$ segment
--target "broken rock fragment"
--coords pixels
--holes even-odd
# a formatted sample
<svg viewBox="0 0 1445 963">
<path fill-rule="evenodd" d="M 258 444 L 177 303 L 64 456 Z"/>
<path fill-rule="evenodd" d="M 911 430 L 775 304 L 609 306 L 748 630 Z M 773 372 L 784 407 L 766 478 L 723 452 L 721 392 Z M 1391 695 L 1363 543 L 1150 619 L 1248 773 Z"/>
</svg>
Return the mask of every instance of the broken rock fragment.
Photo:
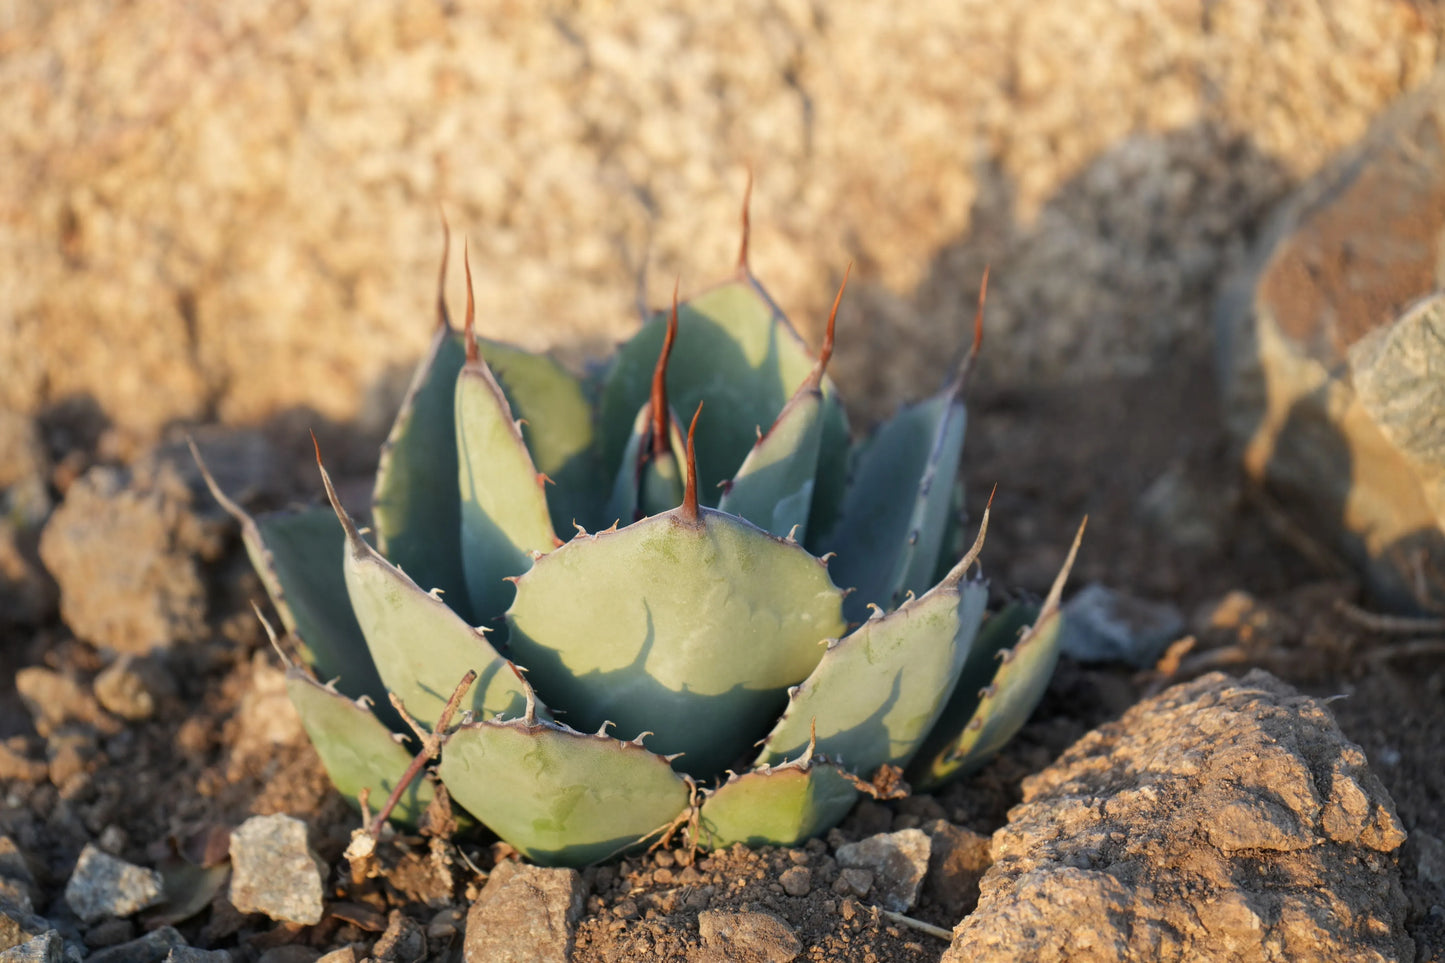
<svg viewBox="0 0 1445 963">
<path fill-rule="evenodd" d="M 838 848 L 836 858 L 841 867 L 866 871 L 872 875 L 871 899 L 884 909 L 896 912 L 906 912 L 915 902 L 928 869 L 931 849 L 931 839 L 920 829 L 906 829 L 899 832 L 880 834 Z"/>
<path fill-rule="evenodd" d="M 160 902 L 163 895 L 162 878 L 156 871 L 132 864 L 108 854 L 93 844 L 87 844 L 81 854 L 64 892 L 65 901 L 81 920 L 92 923 L 108 917 L 123 918 Z"/>
<path fill-rule="evenodd" d="M 508 861 L 500 863 L 491 873 L 485 886 L 468 913 L 464 946 L 465 963 L 565 963 L 571 956 L 575 926 L 584 908 L 585 890 L 579 873 L 574 869 L 548 868 Z"/>
<path fill-rule="evenodd" d="M 785 921 L 770 913 L 758 911 L 741 911 L 705 910 L 699 914 L 699 930 L 705 948 L 701 960 L 732 963 L 788 963 L 802 953 L 803 946 L 792 927 Z"/>
<path fill-rule="evenodd" d="M 312 925 L 320 921 L 323 910 L 323 887 L 327 867 L 308 846 L 306 823 L 283 814 L 251 817 L 231 834 L 230 847 L 233 874 L 229 894 L 231 902 L 243 913 L 262 913 L 275 920 Z"/>
</svg>

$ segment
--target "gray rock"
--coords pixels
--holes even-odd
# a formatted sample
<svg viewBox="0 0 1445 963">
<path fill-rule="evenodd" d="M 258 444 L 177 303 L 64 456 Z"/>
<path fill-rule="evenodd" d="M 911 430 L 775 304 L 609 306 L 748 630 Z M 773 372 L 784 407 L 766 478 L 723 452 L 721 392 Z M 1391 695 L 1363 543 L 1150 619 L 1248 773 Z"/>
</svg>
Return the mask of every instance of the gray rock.
<svg viewBox="0 0 1445 963">
<path fill-rule="evenodd" d="M 64 892 L 65 901 L 82 921 L 95 922 L 108 917 L 122 918 L 159 903 L 163 897 L 163 883 L 160 874 L 153 870 L 132 864 L 108 854 L 93 844 L 87 844 L 79 858 Z"/>
<path fill-rule="evenodd" d="M 836 856 L 839 866 L 867 870 L 873 874 L 872 899 L 882 908 L 896 912 L 905 912 L 914 905 L 928 869 L 931 849 L 930 836 L 917 828 L 876 835 L 838 848 Z"/>
<path fill-rule="evenodd" d="M 177 946 L 170 949 L 162 963 L 231 963 L 232 957 L 230 953 L 224 950 L 204 950 L 188 946 Z"/>
<path fill-rule="evenodd" d="M 35 914 L 28 904 L 28 899 L 24 904 L 0 899 L 0 950 L 8 950 L 44 935 L 52 929 L 49 921 Z"/>
<path fill-rule="evenodd" d="M 184 938 L 173 926 L 163 926 L 134 940 L 98 951 L 85 958 L 85 963 L 161 963 L 175 950 L 188 947 Z"/>
<path fill-rule="evenodd" d="M 467 963 L 563 963 L 570 958 L 575 926 L 584 908 L 585 890 L 577 870 L 545 868 L 509 861 L 497 865 L 468 913 L 464 943 L 464 955 Z"/>
<path fill-rule="evenodd" d="M 284 814 L 252 817 L 231 833 L 230 844 L 232 870 L 229 897 L 233 905 L 242 913 L 262 913 L 275 920 L 312 925 L 319 922 L 323 913 L 323 888 L 328 866 L 308 847 L 306 823 Z"/>
<path fill-rule="evenodd" d="M 703 910 L 698 917 L 700 934 L 707 954 L 704 959 L 726 960 L 730 963 L 788 963 L 800 955 L 804 947 L 792 927 L 785 921 L 772 914 L 759 911 L 743 911 Z"/>
<path fill-rule="evenodd" d="M 111 468 L 94 468 L 71 486 L 41 535 L 40 556 L 60 587 L 62 616 L 77 636 L 93 644 L 120 652 L 142 654 L 202 635 L 207 597 L 196 559 L 212 557 L 220 551 L 220 523 L 203 523 L 192 511 L 194 497 L 186 480 L 171 465 L 146 463 L 130 474 Z"/>
<path fill-rule="evenodd" d="M 1098 584 L 1092 584 L 1081 590 L 1066 603 L 1059 644 L 1062 651 L 1081 662 L 1124 662 L 1140 668 L 1153 666 L 1166 647 L 1185 630 L 1184 616 L 1172 605 L 1147 601 Z"/>
<path fill-rule="evenodd" d="M 1278 212 L 1249 269 L 1227 285 L 1216 312 L 1227 426 L 1242 449 L 1246 472 L 1278 494 L 1302 527 L 1358 568 L 1382 603 L 1406 610 L 1445 602 L 1445 584 L 1418 585 L 1420 573 L 1445 571 L 1445 449 L 1439 427 L 1445 416 L 1445 392 L 1437 372 L 1444 363 L 1441 298 L 1410 307 L 1445 282 L 1445 79 L 1445 72 L 1404 99 L 1382 117 L 1362 143 L 1299 190 Z"/>
<path fill-rule="evenodd" d="M 989 852 L 990 841 L 988 837 L 940 819 L 923 827 L 932 840 L 928 871 L 923 891 L 951 917 L 961 918 L 971 912 L 978 902 L 980 881 L 992 862 Z"/>
<path fill-rule="evenodd" d="M 1024 782 L 1024 798 L 992 840 L 993 867 L 984 875 L 978 908 L 957 927 L 945 961 L 1063 960 L 1238 961 L 1307 959 L 1317 961 L 1413 961 L 1414 948 L 1403 927 L 1408 906 L 1393 853 L 1405 839 L 1390 798 L 1367 768 L 1364 752 L 1344 738 L 1327 709 L 1264 672 L 1256 670 L 1240 681 L 1215 673 L 1165 691 L 1080 740 L 1044 771 Z"/>
<path fill-rule="evenodd" d="M 0 951 L 0 963 L 62 963 L 64 956 L 64 941 L 58 931 L 51 929 L 39 935 Z"/>
</svg>

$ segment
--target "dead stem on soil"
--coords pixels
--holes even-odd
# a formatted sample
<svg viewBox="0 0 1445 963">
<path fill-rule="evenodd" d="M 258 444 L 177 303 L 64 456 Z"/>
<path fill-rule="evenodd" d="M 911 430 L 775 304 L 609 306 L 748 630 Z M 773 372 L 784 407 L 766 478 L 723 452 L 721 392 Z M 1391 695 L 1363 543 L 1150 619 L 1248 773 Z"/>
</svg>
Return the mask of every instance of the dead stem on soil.
<svg viewBox="0 0 1445 963">
<path fill-rule="evenodd" d="M 351 840 L 344 854 L 350 864 L 353 883 L 359 884 L 373 874 L 376 845 L 383 827 L 402 796 L 430 761 L 438 757 L 449 725 L 465 694 L 478 677 L 474 670 L 468 670 L 456 687 L 441 712 L 432 731 L 428 732 L 408 713 L 399 697 L 394 693 L 389 693 L 391 703 L 423 745 L 382 806 L 371 821 L 353 832 Z M 362 800 L 364 822 L 369 790 L 363 789 Z"/>
<path fill-rule="evenodd" d="M 947 942 L 951 942 L 953 935 L 951 931 L 896 912 L 880 909 L 879 914 L 894 923 L 909 927 Z"/>
</svg>

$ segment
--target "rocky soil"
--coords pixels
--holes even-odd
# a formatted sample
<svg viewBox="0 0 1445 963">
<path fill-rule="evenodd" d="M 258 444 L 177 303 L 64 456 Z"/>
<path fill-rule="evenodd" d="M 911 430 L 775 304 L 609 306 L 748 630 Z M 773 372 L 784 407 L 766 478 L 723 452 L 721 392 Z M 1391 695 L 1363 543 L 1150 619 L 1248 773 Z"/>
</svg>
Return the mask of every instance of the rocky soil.
<svg viewBox="0 0 1445 963">
<path fill-rule="evenodd" d="M 0 19 L 0 959 L 308 963 L 329 960 L 1445 959 L 1445 627 L 1429 612 L 1381 616 L 1378 580 L 1349 540 L 1361 514 L 1323 511 L 1248 456 L 1252 428 L 1220 399 L 1237 362 L 1209 321 L 1242 282 L 1245 316 L 1289 316 L 1291 287 L 1256 298 L 1258 261 L 1309 218 L 1273 224 L 1276 201 L 1317 196 L 1311 178 L 1441 59 L 1442 22 L 1434 8 L 1398 1 L 849 6 L 757 3 L 744 16 L 668 4 L 646 20 L 593 4 L 548 11 L 407 3 L 389 13 L 262 3 L 214 14 L 174 0 L 31 6 Z M 985 557 L 994 602 L 1046 588 L 1080 514 L 1090 514 L 1073 642 L 1038 713 L 984 772 L 935 794 L 860 805 L 835 832 L 798 848 L 692 854 L 684 845 L 572 873 L 520 865 L 487 837 L 386 839 L 380 874 L 356 878 L 341 854 L 358 819 L 327 786 L 249 604 L 264 597 L 230 523 L 206 495 L 182 440 L 193 434 L 223 486 L 252 508 L 318 495 L 305 428 L 316 428 L 342 477 L 344 501 L 364 505 L 379 436 L 430 326 L 438 201 L 467 233 L 489 331 L 575 360 L 598 354 L 634 317 L 635 279 L 700 286 L 730 263 L 743 169 L 756 172 L 754 266 L 807 334 L 851 257 L 855 281 L 841 317 L 836 376 L 859 424 L 927 390 L 956 355 L 984 263 L 992 262 L 988 340 L 968 426 L 968 495 L 975 506 L 998 487 Z M 1380 263 L 1428 263 L 1398 304 L 1441 285 L 1444 165 L 1411 144 L 1421 217 L 1442 219 Z M 1358 336 L 1316 339 L 1299 324 L 1279 357 L 1343 363 Z M 1310 410 L 1353 443 L 1350 398 Z M 1423 485 L 1435 479 L 1429 450 L 1407 447 Z"/>
</svg>

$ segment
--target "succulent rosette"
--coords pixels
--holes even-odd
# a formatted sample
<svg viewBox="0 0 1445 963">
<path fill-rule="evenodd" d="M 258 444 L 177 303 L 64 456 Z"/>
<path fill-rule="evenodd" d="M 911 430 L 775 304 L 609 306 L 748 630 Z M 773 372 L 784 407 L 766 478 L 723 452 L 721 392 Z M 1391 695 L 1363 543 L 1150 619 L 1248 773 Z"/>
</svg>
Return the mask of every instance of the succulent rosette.
<svg viewBox="0 0 1445 963">
<path fill-rule="evenodd" d="M 987 586 L 974 572 L 988 517 L 964 554 L 960 471 L 966 420 L 964 393 L 979 337 L 956 375 L 937 395 L 902 410 L 856 443 L 827 370 L 838 301 L 815 358 L 748 267 L 746 220 L 736 275 L 651 317 L 596 371 L 579 376 L 551 358 L 476 336 L 469 268 L 466 325 L 454 330 L 439 292 L 439 323 L 380 456 L 368 534 L 357 528 L 322 469 L 329 507 L 251 517 L 216 491 L 241 522 L 245 545 L 300 655 L 288 674 L 289 693 L 335 786 L 352 800 L 391 798 L 390 818 L 414 824 L 438 790 L 529 858 L 548 864 L 586 865 L 685 826 L 699 846 L 793 844 L 837 824 L 859 796 L 936 785 L 977 768 L 1018 730 L 1039 699 L 1057 661 L 1058 599 L 1074 550 L 1041 608 L 1013 606 L 986 617 Z"/>
</svg>

